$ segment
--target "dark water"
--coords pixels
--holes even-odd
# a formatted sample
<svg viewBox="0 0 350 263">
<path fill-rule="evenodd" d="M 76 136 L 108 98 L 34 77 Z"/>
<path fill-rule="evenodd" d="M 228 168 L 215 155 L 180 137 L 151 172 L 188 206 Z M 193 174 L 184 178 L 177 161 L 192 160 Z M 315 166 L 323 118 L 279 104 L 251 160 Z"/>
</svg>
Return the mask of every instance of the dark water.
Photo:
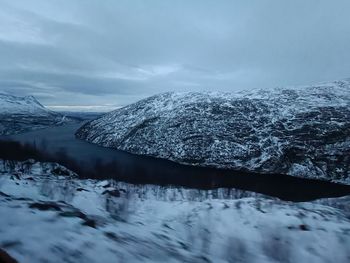
<svg viewBox="0 0 350 263">
<path fill-rule="evenodd" d="M 284 175 L 268 175 L 240 172 L 229 170 L 202 168 L 180 165 L 170 161 L 148 157 L 133 155 L 125 152 L 98 146 L 76 139 L 74 134 L 81 124 L 73 124 L 69 125 L 50 128 L 7 137 L 5 139 L 11 139 L 23 143 L 28 143 L 35 144 L 38 149 L 43 148 L 50 153 L 65 152 L 68 156 L 76 161 L 82 167 L 93 170 L 102 165 L 109 165 L 109 173 L 102 172 L 97 175 L 101 179 L 111 178 L 121 181 L 137 184 L 175 185 L 201 189 L 233 188 L 255 192 L 277 197 L 287 200 L 298 201 L 304 201 L 327 197 L 336 197 L 350 194 L 350 186 L 315 180 L 297 178 Z"/>
</svg>

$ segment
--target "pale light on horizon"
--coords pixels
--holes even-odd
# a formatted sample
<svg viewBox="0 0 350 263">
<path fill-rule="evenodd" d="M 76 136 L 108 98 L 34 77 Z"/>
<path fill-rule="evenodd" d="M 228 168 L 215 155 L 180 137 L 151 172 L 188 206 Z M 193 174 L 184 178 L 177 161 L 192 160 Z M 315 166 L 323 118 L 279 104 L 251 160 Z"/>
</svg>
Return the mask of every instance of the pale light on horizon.
<svg viewBox="0 0 350 263">
<path fill-rule="evenodd" d="M 122 107 L 121 106 L 103 105 L 93 105 L 89 106 L 85 105 L 53 105 L 49 106 L 44 106 L 47 108 L 53 111 L 64 112 L 64 111 L 71 112 L 97 112 L 102 113 L 112 111 Z"/>
</svg>

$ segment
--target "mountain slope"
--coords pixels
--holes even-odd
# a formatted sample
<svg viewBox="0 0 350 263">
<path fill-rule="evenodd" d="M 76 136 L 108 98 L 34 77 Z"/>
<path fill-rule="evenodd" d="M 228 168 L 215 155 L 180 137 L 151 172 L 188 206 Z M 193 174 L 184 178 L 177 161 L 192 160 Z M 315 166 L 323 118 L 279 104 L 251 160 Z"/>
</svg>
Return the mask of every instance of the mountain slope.
<svg viewBox="0 0 350 263">
<path fill-rule="evenodd" d="M 166 93 L 151 97 L 112 112 L 98 119 L 88 122 L 75 133 L 77 137 L 103 146 L 115 148 L 133 153 L 168 159 L 185 164 L 269 173 L 283 173 L 295 176 L 329 179 L 350 184 L 350 80 L 343 80 L 319 85 L 268 90 L 257 90 L 250 92 L 234 93 Z"/>
<path fill-rule="evenodd" d="M 5 94 L 0 93 L 0 135 L 5 135 L 19 133 L 31 130 L 42 128 L 49 126 L 62 124 L 72 120 L 59 113 L 54 112 L 47 109 L 42 105 L 32 96 L 21 97 Z"/>
</svg>

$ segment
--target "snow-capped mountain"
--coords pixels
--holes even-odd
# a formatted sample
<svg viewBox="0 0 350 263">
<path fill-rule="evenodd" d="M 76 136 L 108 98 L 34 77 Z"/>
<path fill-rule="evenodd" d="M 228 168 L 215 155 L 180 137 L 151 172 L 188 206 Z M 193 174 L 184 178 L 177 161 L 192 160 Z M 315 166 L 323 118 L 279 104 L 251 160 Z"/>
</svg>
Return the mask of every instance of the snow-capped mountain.
<svg viewBox="0 0 350 263">
<path fill-rule="evenodd" d="M 52 112 L 47 109 L 41 104 L 37 101 L 35 97 L 31 96 L 20 97 L 6 94 L 1 94 L 0 92 L 0 106 L 1 114 L 24 114 L 43 115 L 52 114 Z"/>
<path fill-rule="evenodd" d="M 280 262 L 348 262 L 349 256 L 349 196 L 340 198 L 324 199 L 311 202 L 293 203 L 255 195 L 225 199 L 219 195 L 215 196 L 209 191 L 199 199 L 193 198 L 198 190 L 190 189 L 176 189 L 147 186 L 133 186 L 112 181 L 80 180 L 72 172 L 57 164 L 51 163 L 0 161 L 0 216 L 0 230 L 0 247 L 20 262 L 114 262 L 118 261 L 127 262 Z"/>
<path fill-rule="evenodd" d="M 88 122 L 77 131 L 76 136 L 93 143 L 134 153 L 168 159 L 185 164 L 269 173 L 282 173 L 295 176 L 321 178 L 350 184 L 350 79 L 310 86 L 279 88 L 236 93 L 166 93 L 154 96 L 109 113 L 98 119 Z"/>
<path fill-rule="evenodd" d="M 0 93 L 0 135 L 4 135 L 13 134 L 46 127 L 48 126 L 57 125 L 68 122 L 72 121 L 72 118 L 67 118 L 63 115 L 59 113 L 49 110 L 37 101 L 35 97 L 31 96 L 22 97 L 5 94 Z"/>
</svg>

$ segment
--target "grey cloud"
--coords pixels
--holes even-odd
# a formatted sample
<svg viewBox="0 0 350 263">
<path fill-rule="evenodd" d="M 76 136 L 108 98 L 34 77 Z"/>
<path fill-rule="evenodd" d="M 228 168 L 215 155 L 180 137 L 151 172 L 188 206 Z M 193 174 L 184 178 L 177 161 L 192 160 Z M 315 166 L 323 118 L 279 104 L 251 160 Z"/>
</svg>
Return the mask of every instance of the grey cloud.
<svg viewBox="0 0 350 263">
<path fill-rule="evenodd" d="M 24 70 L 19 69 L 15 72 L 11 71 L 4 71 L 0 72 L 1 79 L 10 83 L 12 87 L 19 86 L 24 82 L 29 89 L 39 88 L 40 85 L 35 85 L 35 83 L 41 83 L 51 87 L 50 92 L 57 90 L 62 90 L 70 92 L 99 95 L 100 94 L 111 94 L 115 93 L 123 95 L 124 94 L 132 94 L 137 92 L 140 84 L 136 81 L 124 80 L 125 79 L 102 78 L 92 77 L 81 75 L 66 73 L 51 73 L 42 71 L 40 72 L 36 71 Z M 12 80 L 16 79 L 16 81 Z"/>
<path fill-rule="evenodd" d="M 23 1 L 0 0 L 0 19 L 3 23 L 0 27 L 0 89 L 24 94 L 37 93 L 48 104 L 65 104 L 64 95 L 78 94 L 76 104 L 81 104 L 81 96 L 88 96 L 90 102 L 97 105 L 106 103 L 125 104 L 155 93 L 172 90 L 232 90 L 283 85 L 305 84 L 348 77 L 350 65 L 350 21 L 348 17 L 349 1 L 305 0 L 287 1 L 269 0 L 257 1 L 166 1 L 162 0 L 146 1 L 81 1 L 47 1 L 43 0 Z M 46 91 L 58 96 L 45 96 Z"/>
</svg>

